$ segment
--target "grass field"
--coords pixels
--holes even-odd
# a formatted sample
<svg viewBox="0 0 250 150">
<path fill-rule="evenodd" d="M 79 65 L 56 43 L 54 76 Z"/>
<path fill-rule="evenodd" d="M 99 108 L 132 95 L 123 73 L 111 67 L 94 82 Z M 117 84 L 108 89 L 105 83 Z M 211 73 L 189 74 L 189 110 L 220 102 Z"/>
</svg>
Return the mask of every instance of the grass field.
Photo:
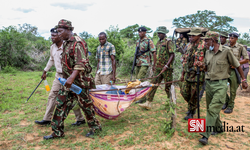
<svg viewBox="0 0 250 150">
<path fill-rule="evenodd" d="M 43 82 L 28 102 L 25 103 L 28 97 L 39 82 L 42 72 L 18 72 L 14 74 L 6 74 L 0 73 L 0 149 L 109 149 L 197 149 L 250 149 L 250 113 L 249 109 L 250 105 L 249 91 L 238 91 L 238 95 L 236 100 L 234 112 L 228 115 L 221 112 L 221 119 L 234 126 L 245 125 L 244 132 L 228 132 L 209 137 L 209 144 L 206 146 L 201 145 L 198 141 L 201 137 L 198 133 L 189 133 L 187 121 L 183 119 L 187 110 L 187 105 L 180 94 L 179 88 L 176 86 L 177 100 L 177 125 L 175 133 L 172 137 L 168 137 L 164 132 L 164 124 L 167 115 L 165 106 L 167 98 L 164 90 L 159 88 L 154 99 L 153 106 L 151 110 L 142 109 L 134 103 L 119 117 L 115 120 L 106 120 L 98 116 L 96 117 L 101 121 L 103 131 L 92 139 L 84 136 L 89 131 L 87 124 L 77 127 L 72 127 L 71 123 L 75 122 L 75 117 L 72 111 L 65 121 L 65 138 L 44 141 L 43 136 L 52 134 L 51 126 L 39 126 L 34 123 L 35 120 L 42 120 L 46 109 L 47 99 L 49 92 L 46 92 Z M 201 101 L 201 117 L 205 118 L 206 113 L 205 104 L 205 96 Z M 52 76 L 47 78 L 50 87 L 54 78 L 54 72 Z"/>
</svg>

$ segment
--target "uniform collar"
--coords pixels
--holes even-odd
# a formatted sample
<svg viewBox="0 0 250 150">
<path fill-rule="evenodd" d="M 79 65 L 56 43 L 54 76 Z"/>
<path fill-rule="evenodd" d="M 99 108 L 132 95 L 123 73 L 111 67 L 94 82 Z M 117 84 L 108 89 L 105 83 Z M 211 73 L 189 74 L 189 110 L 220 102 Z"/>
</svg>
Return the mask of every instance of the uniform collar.
<svg viewBox="0 0 250 150">
<path fill-rule="evenodd" d="M 142 40 L 140 39 L 138 40 L 143 41 L 148 39 L 146 35 Z"/>
<path fill-rule="evenodd" d="M 233 46 L 231 47 L 229 44 L 229 47 L 234 48 L 237 48 L 239 44 L 240 43 L 235 42 L 237 43 Z"/>
<path fill-rule="evenodd" d="M 167 41 L 167 37 L 161 40 L 159 38 L 159 42 Z"/>
<path fill-rule="evenodd" d="M 71 42 L 75 40 L 75 36 L 77 36 L 76 32 L 75 34 L 74 32 L 73 36 L 68 39 L 67 42 Z"/>
<path fill-rule="evenodd" d="M 57 48 L 57 51 L 62 50 L 63 50 L 63 48 L 64 40 L 62 44 L 59 48 L 56 44 L 57 43 L 52 44 Z"/>
<path fill-rule="evenodd" d="M 222 51 L 222 46 L 224 45 L 220 44 L 218 51 Z"/>
</svg>

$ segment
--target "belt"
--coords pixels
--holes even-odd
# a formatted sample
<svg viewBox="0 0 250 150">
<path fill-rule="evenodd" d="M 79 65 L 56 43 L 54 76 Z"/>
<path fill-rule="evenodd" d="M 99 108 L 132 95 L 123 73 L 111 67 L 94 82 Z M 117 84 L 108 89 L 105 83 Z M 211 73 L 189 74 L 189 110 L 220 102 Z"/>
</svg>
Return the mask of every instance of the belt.
<svg viewBox="0 0 250 150">
<path fill-rule="evenodd" d="M 205 79 L 208 81 L 218 81 L 220 80 L 215 80 Z M 228 80 L 228 78 L 224 78 L 226 79 L 219 79 L 222 80 Z"/>
</svg>

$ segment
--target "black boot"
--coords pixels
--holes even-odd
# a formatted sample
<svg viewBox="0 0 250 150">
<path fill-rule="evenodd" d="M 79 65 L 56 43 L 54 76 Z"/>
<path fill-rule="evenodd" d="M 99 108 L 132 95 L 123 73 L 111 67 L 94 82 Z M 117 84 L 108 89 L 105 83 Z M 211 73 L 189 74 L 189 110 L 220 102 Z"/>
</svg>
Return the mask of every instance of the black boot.
<svg viewBox="0 0 250 150">
<path fill-rule="evenodd" d="M 227 102 L 223 105 L 222 110 L 225 110 L 227 108 L 228 104 Z"/>
<path fill-rule="evenodd" d="M 100 129 L 95 129 L 95 130 L 94 132 L 92 128 L 85 136 L 90 138 L 94 138 L 93 137 L 95 133 L 100 133 L 98 132 L 102 131 L 101 127 Z"/>
<path fill-rule="evenodd" d="M 189 110 L 185 113 L 188 114 L 190 113 L 190 110 Z"/>
<path fill-rule="evenodd" d="M 51 134 L 52 135 L 44 136 L 43 139 L 46 140 L 57 138 L 63 138 L 61 137 L 55 137 Z"/>
<path fill-rule="evenodd" d="M 46 120 L 38 121 L 36 119 L 35 123 L 41 125 L 48 125 L 52 122 L 50 121 L 44 121 Z"/>
<path fill-rule="evenodd" d="M 74 126 L 79 126 L 86 123 L 86 121 L 84 120 L 82 121 L 77 121 L 74 123 L 70 125 Z"/>
<path fill-rule="evenodd" d="M 228 108 L 223 112 L 229 114 L 233 112 L 233 109 L 229 108 Z"/>
<path fill-rule="evenodd" d="M 200 140 L 199 138 L 199 142 L 203 144 L 203 145 L 207 145 L 208 143 L 208 137 L 207 139 L 204 135 Z"/>
<path fill-rule="evenodd" d="M 186 114 L 188 115 L 184 118 L 185 120 L 192 119 L 195 112 L 195 110 L 189 110 L 189 114 Z"/>
<path fill-rule="evenodd" d="M 190 110 L 189 110 L 185 113 L 188 114 L 190 113 Z M 195 115 L 196 111 L 196 109 L 194 112 Z"/>
</svg>

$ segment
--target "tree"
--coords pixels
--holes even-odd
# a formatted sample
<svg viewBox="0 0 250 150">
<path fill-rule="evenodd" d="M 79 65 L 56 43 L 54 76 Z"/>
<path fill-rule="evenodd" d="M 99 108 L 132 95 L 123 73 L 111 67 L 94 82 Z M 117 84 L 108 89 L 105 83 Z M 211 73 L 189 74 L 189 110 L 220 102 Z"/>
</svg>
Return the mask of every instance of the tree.
<svg viewBox="0 0 250 150">
<path fill-rule="evenodd" d="M 115 27 L 111 25 L 108 30 L 106 30 L 107 37 L 107 41 L 108 41 L 114 45 L 115 46 L 116 54 L 116 59 L 118 63 L 119 61 L 120 55 L 123 53 L 125 48 L 125 44 L 123 40 L 119 31 L 119 28 L 117 26 Z"/>
<path fill-rule="evenodd" d="M 229 33 L 231 32 L 238 31 L 236 27 L 230 25 L 231 21 L 232 23 L 234 19 L 231 18 L 227 16 L 217 16 L 215 12 L 213 11 L 206 10 L 202 11 L 197 11 L 197 13 L 195 14 L 185 15 L 187 16 L 176 18 L 174 19 L 172 24 L 176 27 L 178 28 L 191 27 L 204 27 L 210 29 L 208 30 L 219 32 L 224 31 Z"/>
<path fill-rule="evenodd" d="M 250 34 L 248 33 L 242 33 L 244 34 L 240 34 L 240 35 L 237 42 L 244 45 L 250 46 Z"/>
<path fill-rule="evenodd" d="M 122 37 L 132 39 L 134 41 L 135 41 L 139 38 L 138 33 L 138 28 L 141 27 L 137 24 L 133 25 L 132 25 L 120 30 L 120 32 Z M 149 33 L 153 32 L 151 28 L 144 26 L 147 30 L 147 33 Z"/>
<path fill-rule="evenodd" d="M 81 32 L 83 33 L 79 33 L 79 36 L 85 40 L 85 41 L 90 38 L 93 37 L 92 35 L 85 31 Z"/>
<path fill-rule="evenodd" d="M 1 30 L 0 31 L 0 55 L 0 66 L 4 68 L 4 67 L 9 66 L 18 67 L 22 67 L 27 64 L 29 63 L 30 59 L 29 55 L 26 53 L 30 50 L 29 49 L 28 47 L 27 49 L 28 41 L 24 36 L 25 35 L 19 32 L 18 32 L 17 28 L 13 26 L 10 26 L 5 28 L 5 27 Z"/>
<path fill-rule="evenodd" d="M 45 52 L 49 52 L 49 48 L 51 44 L 51 42 L 38 35 L 37 31 L 37 27 L 32 26 L 26 23 L 21 26 L 20 24 L 19 26 L 19 30 L 18 28 L 14 26 L 4 27 L 0 31 L 0 67 L 6 68 L 4 67 L 9 66 L 10 66 L 18 68 L 26 68 L 38 70 L 40 66 L 44 67 L 44 62 L 48 59 L 49 53 Z M 48 54 L 46 56 L 45 58 L 45 54 Z"/>
</svg>

